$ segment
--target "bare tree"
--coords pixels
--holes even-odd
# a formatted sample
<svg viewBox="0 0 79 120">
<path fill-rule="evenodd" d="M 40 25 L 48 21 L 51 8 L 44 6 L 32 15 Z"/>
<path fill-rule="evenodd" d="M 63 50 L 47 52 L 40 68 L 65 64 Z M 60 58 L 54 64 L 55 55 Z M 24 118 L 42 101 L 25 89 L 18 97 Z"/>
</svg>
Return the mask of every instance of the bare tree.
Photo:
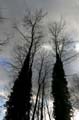
<svg viewBox="0 0 79 120">
<path fill-rule="evenodd" d="M 60 23 L 54 22 L 56 23 L 53 23 L 51 27 L 50 26 L 49 30 L 52 36 L 52 38 L 54 49 L 55 52 L 54 52 L 56 56 L 56 61 L 53 69 L 52 78 L 52 93 L 54 100 L 53 105 L 54 103 L 54 112 L 53 112 L 55 120 L 60 120 L 58 119 L 65 120 L 70 120 L 72 115 L 72 106 L 70 100 L 70 95 L 68 90 L 67 81 L 65 77 L 65 74 L 63 66 L 63 61 L 62 63 L 63 58 L 63 56 L 65 60 L 65 55 L 67 56 L 66 60 L 69 57 L 71 58 L 71 56 L 69 56 L 68 55 L 69 50 L 68 52 L 67 49 L 68 43 L 72 43 L 70 40 L 69 42 L 66 36 L 64 36 L 64 22 L 63 24 L 61 20 Z"/>
<path fill-rule="evenodd" d="M 25 15 L 23 19 L 22 24 L 18 24 L 14 23 L 13 26 L 13 28 L 17 31 L 15 32 L 20 34 L 18 35 L 20 35 L 22 40 L 23 40 L 22 45 L 15 45 L 14 49 L 13 53 L 14 51 L 13 58 L 14 56 L 14 61 L 13 59 L 12 63 L 6 63 L 9 64 L 13 69 L 11 70 L 13 70 L 15 75 L 19 72 L 22 66 L 26 56 L 30 49 L 30 65 L 32 65 L 35 54 L 38 49 L 40 49 L 41 43 L 42 45 L 44 35 L 43 32 L 43 26 L 42 24 L 44 16 L 45 18 L 46 13 L 43 13 L 42 9 L 38 10 L 36 9 L 33 13 L 31 10 L 27 9 L 25 13 Z M 22 29 L 19 27 L 21 26 L 25 29 L 24 30 L 23 32 Z"/>
<path fill-rule="evenodd" d="M 71 36 L 68 35 L 65 29 L 66 29 L 66 23 L 62 20 L 58 21 L 60 22 L 54 22 L 50 24 L 49 25 L 49 31 L 51 39 L 53 51 L 53 56 L 57 56 L 56 55 L 57 52 L 61 58 L 64 64 L 66 61 L 66 63 L 70 60 L 71 62 L 72 59 L 77 57 L 78 55 L 78 53 L 75 53 L 73 45 L 77 42 L 79 41 L 76 41 L 72 40 Z"/>
<path fill-rule="evenodd" d="M 34 120 L 36 118 L 35 114 L 36 116 L 36 112 L 37 114 L 37 119 L 43 120 L 45 116 L 44 117 L 45 104 L 45 100 L 46 98 L 47 100 L 47 96 L 45 99 L 46 94 L 46 88 L 49 83 L 49 81 L 47 81 L 47 80 L 50 75 L 48 74 L 51 74 L 50 63 L 48 62 L 49 56 L 46 52 L 45 53 L 43 49 L 43 52 L 41 49 L 42 53 L 40 52 L 39 54 L 39 51 L 36 58 L 35 59 L 37 60 L 34 60 L 34 64 L 35 68 L 33 69 L 37 69 L 35 70 L 39 72 L 35 74 L 38 74 L 38 77 L 34 78 L 37 79 L 37 87 L 38 85 L 37 90 L 36 96 L 35 103 L 33 111 L 32 120 Z M 35 82 L 36 84 L 36 81 Z"/>
<path fill-rule="evenodd" d="M 32 78 L 32 66 L 35 53 L 40 41 L 42 38 L 41 26 L 41 22 L 44 16 L 43 12 L 41 11 L 43 10 L 36 10 L 36 12 L 32 13 L 29 11 L 27 11 L 26 16 L 24 18 L 24 27 L 25 25 L 27 32 L 26 30 L 27 35 L 26 35 L 16 26 L 15 25 L 16 30 L 20 33 L 26 42 L 28 49 L 21 67 L 21 69 L 18 76 L 15 81 L 14 84 L 13 88 L 12 89 L 11 96 L 10 94 L 9 100 L 6 105 L 7 105 L 7 110 L 5 118 L 7 120 L 11 120 L 9 119 L 16 120 L 29 120 L 30 118 L 31 102 L 30 104 L 31 99 L 31 95 L 32 81 L 31 82 Z"/>
</svg>

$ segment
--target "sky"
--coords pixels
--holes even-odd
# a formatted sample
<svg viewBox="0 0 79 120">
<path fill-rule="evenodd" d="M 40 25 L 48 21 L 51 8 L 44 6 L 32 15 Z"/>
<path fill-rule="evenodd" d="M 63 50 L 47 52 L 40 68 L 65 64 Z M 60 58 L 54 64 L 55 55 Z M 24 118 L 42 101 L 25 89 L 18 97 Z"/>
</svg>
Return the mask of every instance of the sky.
<svg viewBox="0 0 79 120">
<path fill-rule="evenodd" d="M 7 17 L 11 20 L 7 20 L 2 23 L 0 23 L 0 39 L 6 39 L 6 35 L 11 35 L 9 36 L 11 39 L 8 45 L 4 48 L 3 47 L 3 51 L 1 51 L 0 58 L 0 86 L 3 86 L 1 87 L 0 88 L 1 91 L 4 87 L 5 85 L 7 88 L 8 83 L 13 79 L 11 77 L 10 79 L 8 72 L 6 71 L 9 71 L 9 66 L 6 65 L 7 60 L 8 62 L 11 61 L 12 57 L 11 55 L 12 55 L 13 46 L 17 43 L 17 38 L 16 36 L 14 40 L 13 37 L 11 36 L 13 36 L 15 32 L 12 28 L 12 24 L 15 20 L 19 21 L 23 18 L 25 10 L 28 8 L 31 8 L 33 10 L 36 8 L 41 8 L 46 12 L 48 12 L 46 19 L 45 18 L 46 25 L 50 22 L 54 21 L 55 20 L 59 20 L 61 16 L 67 23 L 67 26 L 72 35 L 75 40 L 79 40 L 79 0 L 0 0 L 0 14 L 4 16 L 5 17 Z M 73 73 L 79 72 L 78 70 L 79 66 L 78 64 L 78 60 L 77 60 L 70 65 L 70 68 L 68 68 L 68 71 L 70 71 L 70 74 Z M 78 50 L 77 52 L 79 52 Z M 78 67 L 75 67 L 76 66 Z"/>
<path fill-rule="evenodd" d="M 1 14 L 6 17 L 10 18 L 10 21 L 5 22 L 5 24 L 0 24 L 1 29 L 0 30 L 0 34 L 3 38 L 4 35 L 5 37 L 5 33 L 8 34 L 14 34 L 14 32 L 11 27 L 12 27 L 12 22 L 14 22 L 17 18 L 17 21 L 19 21 L 23 18 L 25 10 L 25 9 L 30 8 L 34 10 L 36 8 L 41 8 L 46 12 L 48 12 L 46 19 L 45 18 L 46 25 L 50 22 L 54 21 L 55 20 L 59 20 L 61 16 L 67 23 L 67 28 L 69 29 L 71 36 L 73 36 L 74 39 L 77 40 L 79 39 L 79 26 L 78 28 L 79 22 L 78 23 L 79 19 L 79 0 L 0 0 L 0 8 L 4 8 L 2 9 L 1 10 Z M 11 40 L 9 44 L 11 45 L 7 46 L 6 50 L 4 50 L 3 56 L 9 57 L 10 58 L 11 51 L 13 46 L 17 40 L 16 41 L 17 37 L 16 36 L 16 38 Z M 78 68 L 77 70 L 73 70 L 73 72 L 78 72 Z M 2 35 L 3 32 L 3 36 Z"/>
<path fill-rule="evenodd" d="M 38 8 L 42 8 L 48 12 L 49 12 L 49 17 L 51 18 L 52 16 L 52 18 L 56 17 L 54 18 L 60 17 L 60 15 L 64 16 L 65 17 L 73 19 L 71 20 L 77 22 L 78 22 L 79 18 L 78 16 L 79 0 L 0 0 L 0 7 L 5 9 L 2 10 L 5 15 L 7 16 L 7 15 L 11 17 L 15 17 L 19 18 L 17 17 L 22 17 L 24 12 L 27 7 L 29 7 L 33 9 Z"/>
</svg>

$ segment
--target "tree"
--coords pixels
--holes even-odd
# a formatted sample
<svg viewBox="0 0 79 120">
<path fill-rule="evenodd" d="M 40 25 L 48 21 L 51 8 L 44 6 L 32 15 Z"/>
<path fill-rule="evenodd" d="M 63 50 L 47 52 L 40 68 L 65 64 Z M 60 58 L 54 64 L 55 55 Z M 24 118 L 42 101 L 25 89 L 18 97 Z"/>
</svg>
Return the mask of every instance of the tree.
<svg viewBox="0 0 79 120">
<path fill-rule="evenodd" d="M 38 101 L 39 101 L 38 98 L 40 99 L 39 96 L 40 96 L 40 92 L 43 81 L 42 78 L 42 71 L 44 63 L 44 55 L 41 59 L 40 68 L 38 72 L 38 88 L 36 98 L 33 112 L 32 119 L 33 120 L 35 119 L 35 115 L 37 107 Z M 38 108 L 38 112 L 39 114 L 39 110 Z M 41 109 L 41 113 L 42 115 L 42 111 Z M 39 120 L 39 116 L 38 114 L 38 118 Z M 40 103 L 38 106 L 39 108 Z M 35 63 L 35 65 L 36 65 L 36 64 Z M 46 76 L 45 75 L 45 77 L 46 77 Z M 45 79 L 44 78 L 44 80 L 45 80 Z M 41 108 L 42 110 L 42 107 Z"/>
<path fill-rule="evenodd" d="M 38 80 L 34 82 L 36 83 L 37 81 L 37 85 L 35 86 L 37 86 L 37 90 L 34 90 L 38 92 L 36 93 L 35 94 L 36 98 L 33 100 L 35 100 L 33 108 L 32 120 L 36 119 L 41 120 L 43 120 L 45 116 L 44 115 L 44 110 L 46 113 L 46 108 L 47 106 L 45 102 L 47 98 L 46 89 L 47 85 L 48 87 L 49 82 L 49 80 L 48 82 L 50 75 L 50 71 L 49 73 L 50 69 L 50 61 L 49 63 L 50 54 L 47 54 L 47 50 L 46 52 L 43 48 L 43 50 L 40 50 L 40 52 L 38 52 L 35 58 L 34 63 L 34 64 L 33 68 L 34 66 L 33 70 L 34 69 L 37 71 L 36 75 L 37 77 L 33 79 Z"/>
<path fill-rule="evenodd" d="M 78 56 L 78 53 L 75 53 L 74 48 L 74 46 L 73 45 L 77 42 L 79 41 L 74 41 L 72 37 L 70 36 L 69 35 L 66 30 L 66 24 L 61 18 L 61 20 L 57 22 L 58 21 L 52 22 L 54 23 L 49 24 L 49 30 L 51 41 L 50 40 L 52 47 L 53 51 L 52 49 L 53 57 L 57 58 L 56 57 L 56 53 L 58 53 L 61 58 L 61 59 L 65 66 L 65 63 L 67 63 L 77 56 Z"/>
<path fill-rule="evenodd" d="M 19 74 L 16 79 L 13 86 L 12 91 L 9 97 L 9 99 L 6 104 L 7 108 L 7 110 L 5 118 L 7 120 L 30 120 L 31 101 L 31 97 L 32 81 L 32 66 L 35 53 L 41 39 L 42 39 L 41 24 L 42 19 L 44 16 L 42 10 L 36 10 L 36 12 L 34 13 L 29 12 L 31 11 L 27 11 L 26 16 L 24 18 L 24 27 L 25 25 L 27 32 L 26 30 L 27 35 L 25 37 L 25 34 L 17 27 L 15 27 L 16 29 L 24 39 L 24 41 L 25 39 L 27 44 L 28 42 L 28 50 L 25 56 L 24 62 L 23 63 L 21 69 L 18 74 Z"/>
<path fill-rule="evenodd" d="M 60 120 L 58 119 L 65 120 L 69 120 L 71 119 L 72 111 L 72 107 L 70 101 L 70 97 L 67 85 L 67 81 L 65 75 L 64 69 L 63 67 L 63 63 L 65 60 L 66 58 L 66 60 L 71 58 L 73 57 L 69 54 L 68 56 L 68 52 L 69 52 L 71 51 L 67 51 L 67 47 L 69 44 L 67 43 L 72 43 L 72 41 L 69 41 L 69 38 L 68 40 L 64 32 L 64 24 L 61 20 L 60 23 L 54 22 L 56 23 L 53 23 L 51 27 L 49 29 L 52 36 L 53 45 L 55 57 L 56 57 L 56 61 L 54 65 L 52 77 L 52 93 L 54 100 L 53 105 L 54 103 L 54 113 L 53 111 L 55 120 Z"/>
<path fill-rule="evenodd" d="M 72 107 L 70 101 L 69 102 L 70 97 L 67 86 L 67 81 L 66 80 L 64 71 L 62 62 L 60 56 L 59 58 L 59 54 L 57 54 L 56 61 L 55 66 L 54 64 L 53 74 L 52 89 L 52 94 L 54 98 L 54 104 L 53 102 L 54 106 L 54 116 L 55 120 L 60 120 L 58 119 L 65 120 L 70 120 L 71 119 L 72 111 Z"/>
</svg>

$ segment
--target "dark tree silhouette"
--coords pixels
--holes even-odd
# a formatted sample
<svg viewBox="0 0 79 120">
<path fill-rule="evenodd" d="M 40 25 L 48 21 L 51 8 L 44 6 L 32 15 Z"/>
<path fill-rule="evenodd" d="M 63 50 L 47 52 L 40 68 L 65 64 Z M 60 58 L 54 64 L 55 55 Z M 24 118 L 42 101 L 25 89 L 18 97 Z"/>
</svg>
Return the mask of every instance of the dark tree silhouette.
<svg viewBox="0 0 79 120">
<path fill-rule="evenodd" d="M 28 13 L 25 17 L 25 23 L 28 28 L 29 34 L 28 32 L 29 36 L 28 37 L 23 34 L 19 29 L 19 28 L 16 27 L 16 28 L 18 31 L 27 42 L 29 40 L 28 51 L 26 54 L 25 59 L 22 65 L 22 67 L 17 78 L 16 79 L 14 83 L 14 85 L 12 89 L 12 91 L 9 97 L 9 99 L 6 104 L 7 108 L 7 110 L 6 115 L 4 119 L 9 120 L 30 120 L 30 116 L 31 104 L 31 96 L 32 80 L 32 66 L 35 53 L 38 45 L 42 37 L 42 33 L 40 29 L 41 27 L 40 28 L 40 23 L 43 17 L 42 10 L 39 10 L 38 12 L 37 10 L 35 14 L 32 14 L 28 12 Z"/>
<path fill-rule="evenodd" d="M 22 68 L 20 72 L 18 77 L 15 82 L 10 96 L 9 99 L 9 101 L 7 103 L 7 113 L 5 118 L 7 119 L 5 120 L 11 120 L 9 119 L 16 120 L 29 120 L 29 115 L 31 104 L 30 105 L 31 90 L 31 80 L 32 72 L 30 67 L 29 69 L 29 63 L 30 55 L 29 52 L 26 58 Z"/>
<path fill-rule="evenodd" d="M 54 101 L 54 116 L 55 120 L 69 120 L 71 119 L 72 111 L 72 106 L 70 101 L 70 97 L 67 85 L 67 82 L 63 66 L 63 62 L 66 62 L 64 61 L 68 62 L 68 60 L 72 59 L 72 58 L 76 56 L 74 55 L 72 55 L 72 51 L 71 50 L 67 51 L 67 49 L 69 46 L 69 45 L 73 44 L 73 41 L 69 39 L 66 33 L 64 27 L 65 29 L 65 23 L 61 21 L 59 22 L 54 22 L 49 28 L 49 30 L 52 36 L 51 35 L 52 39 L 54 52 L 56 60 L 55 64 L 54 65 L 52 79 L 53 77 L 52 82 L 52 93 Z"/>
<path fill-rule="evenodd" d="M 57 52 L 56 58 L 56 62 L 54 66 L 53 73 L 52 89 L 52 93 L 54 100 L 54 116 L 55 120 L 70 120 L 71 118 L 72 112 L 72 108 L 69 98 L 70 100 L 70 97 L 67 86 L 67 82 L 65 76 L 64 69 L 63 68 L 63 64 L 60 57 L 59 58 L 59 54 Z"/>
</svg>

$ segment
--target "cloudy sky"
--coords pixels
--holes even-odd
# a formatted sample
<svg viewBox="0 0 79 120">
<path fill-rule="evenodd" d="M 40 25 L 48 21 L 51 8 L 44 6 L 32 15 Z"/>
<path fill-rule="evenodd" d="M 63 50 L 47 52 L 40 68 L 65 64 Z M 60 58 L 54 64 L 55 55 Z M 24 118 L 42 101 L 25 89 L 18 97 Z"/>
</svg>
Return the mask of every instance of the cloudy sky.
<svg viewBox="0 0 79 120">
<path fill-rule="evenodd" d="M 33 9 L 38 8 L 42 8 L 47 11 L 48 11 L 49 15 L 50 18 L 59 17 L 60 17 L 61 14 L 63 17 L 71 18 L 70 21 L 72 18 L 72 21 L 78 22 L 79 19 L 78 14 L 79 4 L 79 0 L 0 0 L 0 7 L 2 8 L 6 8 L 3 10 L 4 14 L 5 14 L 11 17 L 19 17 L 23 16 L 23 14 L 26 8 L 29 7 Z"/>
<path fill-rule="evenodd" d="M 1 52 L 0 57 L 0 77 L 1 85 L 3 81 L 3 83 L 7 83 L 7 79 L 9 81 L 10 78 L 8 76 L 6 72 L 6 69 L 8 69 L 8 66 L 4 67 L 5 66 L 5 62 L 7 61 L 11 61 L 11 57 L 12 51 L 11 53 L 14 44 L 15 44 L 17 38 L 13 39 L 11 38 L 13 34 L 14 36 L 14 31 L 12 29 L 12 24 L 15 20 L 16 18 L 19 21 L 23 18 L 25 10 L 25 9 L 30 8 L 33 10 L 36 8 L 41 8 L 46 12 L 48 12 L 48 14 L 45 20 L 46 24 L 46 25 L 50 22 L 54 21 L 55 20 L 59 20 L 62 15 L 62 18 L 67 22 L 67 26 L 71 33 L 71 37 L 72 35 L 74 39 L 77 40 L 79 39 L 79 34 L 78 36 L 79 30 L 79 0 L 0 0 L 0 14 L 4 16 L 4 17 L 8 17 L 9 19 L 10 20 L 6 20 L 2 23 L 0 23 L 0 39 L 6 39 L 6 35 L 9 34 L 11 39 L 8 46 L 6 46 L 3 50 L 3 52 Z M 76 62 L 73 62 L 76 64 L 73 64 L 71 70 L 72 68 L 73 73 L 78 72 L 78 69 L 76 69 L 77 68 L 79 67 L 75 67 L 75 69 L 74 68 L 78 62 L 77 60 Z M 6 76 L 4 77 L 1 76 Z M 68 69 L 70 69 L 69 67 Z"/>
<path fill-rule="evenodd" d="M 48 23 L 55 20 L 59 20 L 61 16 L 64 20 L 66 20 L 68 28 L 71 32 L 71 34 L 74 38 L 75 40 L 79 40 L 79 34 L 78 36 L 79 30 L 79 0 L 0 0 L 0 14 L 4 16 L 4 17 L 8 17 L 10 20 L 11 21 L 6 20 L 4 23 L 0 23 L 0 39 L 5 39 L 7 33 L 8 34 L 13 35 L 14 32 L 11 27 L 12 27 L 12 22 L 16 19 L 20 21 L 24 15 L 25 9 L 30 8 L 34 10 L 36 8 L 44 8 L 42 9 L 46 12 L 48 12 L 48 14 L 45 20 L 46 23 Z M 3 87 L 0 88 L 0 90 L 4 88 L 4 84 L 5 85 L 8 84 L 8 83 L 11 79 L 6 71 L 9 70 L 8 66 L 6 66 L 5 62 L 11 60 L 11 54 L 12 48 L 16 40 L 17 39 L 11 39 L 10 43 L 9 44 L 6 48 L 4 48 L 0 55 L 0 86 L 3 86 Z M 74 73 L 79 72 L 77 68 L 79 67 L 78 64 L 78 61 L 75 61 L 71 68 L 73 72 Z M 77 65 L 78 67 L 73 67 Z M 70 69 L 69 67 L 68 69 Z"/>
<path fill-rule="evenodd" d="M 50 21 L 59 20 L 62 15 L 62 18 L 67 22 L 67 26 L 71 33 L 71 37 L 72 35 L 76 41 L 77 40 L 79 39 L 79 34 L 78 36 L 79 30 L 79 26 L 78 28 L 79 24 L 79 0 L 0 0 L 0 8 L 3 8 L 1 9 L 0 10 L 1 12 L 0 13 L 5 17 L 6 17 L 10 18 L 10 21 L 6 20 L 6 22 L 2 24 L 1 22 L 0 25 L 0 35 L 2 38 L 7 35 L 4 34 L 11 34 L 9 35 L 13 34 L 13 30 L 11 29 L 12 25 L 12 23 L 15 19 L 20 20 L 21 20 L 21 19 L 24 15 L 25 9 L 30 8 L 34 10 L 36 8 L 43 8 L 44 11 L 48 12 L 48 14 L 45 20 L 46 23 L 49 23 Z M 10 55 L 11 53 L 12 47 L 15 41 L 15 39 L 12 39 L 9 44 L 11 45 L 7 46 L 7 47 L 2 54 L 3 54 L 3 58 L 5 55 L 5 57 L 9 57 L 10 59 Z"/>
</svg>

